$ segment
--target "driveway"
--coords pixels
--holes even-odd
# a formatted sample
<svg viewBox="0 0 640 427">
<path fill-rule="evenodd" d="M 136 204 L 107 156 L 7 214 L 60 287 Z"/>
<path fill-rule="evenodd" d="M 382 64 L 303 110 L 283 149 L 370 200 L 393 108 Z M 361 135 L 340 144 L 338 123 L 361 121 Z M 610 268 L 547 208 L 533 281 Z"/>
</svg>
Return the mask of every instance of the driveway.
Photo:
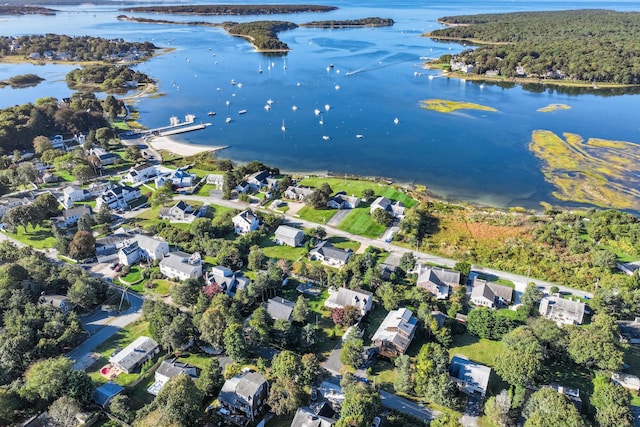
<svg viewBox="0 0 640 427">
<path fill-rule="evenodd" d="M 482 404 L 482 397 L 475 395 L 469 395 L 466 402 L 464 411 L 463 415 L 459 420 L 461 424 L 465 427 L 478 427 L 478 421 Z"/>
<path fill-rule="evenodd" d="M 382 406 L 411 416 L 418 419 L 428 422 L 438 417 L 442 412 L 431 410 L 425 407 L 423 407 L 409 400 L 383 390 L 379 390 L 379 394 L 381 398 L 381 402 Z"/>
<path fill-rule="evenodd" d="M 342 209 L 337 212 L 327 221 L 326 225 L 334 227 L 338 226 L 343 219 L 351 212 L 351 209 Z"/>
<path fill-rule="evenodd" d="M 342 365 L 340 361 L 340 353 L 342 344 L 341 340 L 331 353 L 325 362 L 322 363 L 322 366 L 328 371 L 335 376 L 339 376 Z"/>
</svg>

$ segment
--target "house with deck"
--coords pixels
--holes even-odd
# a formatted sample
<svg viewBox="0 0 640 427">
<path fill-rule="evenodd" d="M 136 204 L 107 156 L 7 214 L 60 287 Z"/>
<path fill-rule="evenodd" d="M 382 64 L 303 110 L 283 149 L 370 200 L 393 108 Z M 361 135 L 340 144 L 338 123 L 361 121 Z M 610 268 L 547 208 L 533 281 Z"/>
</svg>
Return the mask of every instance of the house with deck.
<svg viewBox="0 0 640 427">
<path fill-rule="evenodd" d="M 170 252 L 159 262 L 160 271 L 163 275 L 170 279 L 184 280 L 191 279 L 195 279 L 203 276 L 203 265 L 201 257 L 199 253 L 188 254 L 180 251 Z"/>
<path fill-rule="evenodd" d="M 118 255 L 120 262 L 125 265 L 133 265 L 141 259 L 149 259 L 153 261 L 162 260 L 169 252 L 169 246 L 164 240 L 140 234 L 134 236 L 134 239 L 128 245 L 121 248 Z"/>
<path fill-rule="evenodd" d="M 574 301 L 556 296 L 546 296 L 541 299 L 539 306 L 539 313 L 544 317 L 560 324 L 574 324 L 579 325 L 583 322 L 585 311 L 585 304 L 579 301 Z"/>
<path fill-rule="evenodd" d="M 243 372 L 225 381 L 218 397 L 218 402 L 220 406 L 218 413 L 227 420 L 237 425 L 244 426 L 255 421 L 264 412 L 266 403 L 269 393 L 269 383 L 260 373 L 249 371 Z"/>
<path fill-rule="evenodd" d="M 159 346 L 157 342 L 151 338 L 144 336 L 140 336 L 133 342 L 113 356 L 109 357 L 109 362 L 126 373 L 132 373 L 142 366 L 146 361 L 152 359 L 159 351 Z"/>
<path fill-rule="evenodd" d="M 126 210 L 129 208 L 129 204 L 136 200 L 140 199 L 142 195 L 139 188 L 129 187 L 131 186 L 114 186 L 96 198 L 96 210 L 100 210 L 105 204 L 109 210 Z"/>
<path fill-rule="evenodd" d="M 444 299 L 448 298 L 454 288 L 460 285 L 460 272 L 436 267 L 417 265 L 417 271 L 418 275 L 417 282 L 417 286 L 426 290 L 436 296 L 437 299 Z"/>
<path fill-rule="evenodd" d="M 390 311 L 378 328 L 371 339 L 372 347 L 376 349 L 380 354 L 387 357 L 396 357 L 402 355 L 406 352 L 414 337 L 417 326 L 417 319 L 412 315 L 412 311 L 406 308 L 399 309 Z"/>
<path fill-rule="evenodd" d="M 372 308 L 373 300 L 373 293 L 360 289 L 354 289 L 354 290 L 342 287 L 338 289 L 333 288 L 329 288 L 329 297 L 325 300 L 324 305 L 329 308 L 340 308 L 344 309 L 347 306 L 353 306 L 359 309 L 362 316 L 366 315 Z"/>
<path fill-rule="evenodd" d="M 340 268 L 346 264 L 353 253 L 352 249 L 343 249 L 335 247 L 328 240 L 324 240 L 317 245 L 309 252 L 309 258 L 312 260 L 318 260 L 330 266 Z"/>
<path fill-rule="evenodd" d="M 513 289 L 510 287 L 487 281 L 475 277 L 470 299 L 472 303 L 478 306 L 482 306 L 492 308 L 501 308 L 509 306 L 512 302 L 513 296 Z"/>
</svg>

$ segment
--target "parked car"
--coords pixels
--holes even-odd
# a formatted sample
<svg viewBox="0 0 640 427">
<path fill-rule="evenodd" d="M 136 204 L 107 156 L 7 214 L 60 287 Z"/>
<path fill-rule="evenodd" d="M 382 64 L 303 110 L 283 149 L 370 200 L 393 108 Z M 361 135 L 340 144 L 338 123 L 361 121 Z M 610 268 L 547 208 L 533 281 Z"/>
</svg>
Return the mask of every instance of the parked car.
<svg viewBox="0 0 640 427">
<path fill-rule="evenodd" d="M 110 267 L 112 270 L 116 268 L 116 265 L 117 267 L 119 263 L 120 262 L 117 261 L 113 262 L 110 266 Z"/>
<path fill-rule="evenodd" d="M 115 272 L 119 272 L 122 269 L 123 265 L 124 264 L 118 264 L 114 269 Z"/>
</svg>

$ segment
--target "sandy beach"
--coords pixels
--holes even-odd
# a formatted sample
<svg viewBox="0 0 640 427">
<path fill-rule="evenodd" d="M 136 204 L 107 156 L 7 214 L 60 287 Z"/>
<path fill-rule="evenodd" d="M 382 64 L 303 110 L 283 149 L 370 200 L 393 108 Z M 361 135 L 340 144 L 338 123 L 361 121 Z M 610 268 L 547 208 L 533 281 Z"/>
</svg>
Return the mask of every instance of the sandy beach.
<svg viewBox="0 0 640 427">
<path fill-rule="evenodd" d="M 208 146 L 177 142 L 169 137 L 161 136 L 153 136 L 147 140 L 147 143 L 152 146 L 156 150 L 165 150 L 181 156 L 191 156 L 205 152 L 218 151 L 228 147 L 226 146 Z"/>
</svg>

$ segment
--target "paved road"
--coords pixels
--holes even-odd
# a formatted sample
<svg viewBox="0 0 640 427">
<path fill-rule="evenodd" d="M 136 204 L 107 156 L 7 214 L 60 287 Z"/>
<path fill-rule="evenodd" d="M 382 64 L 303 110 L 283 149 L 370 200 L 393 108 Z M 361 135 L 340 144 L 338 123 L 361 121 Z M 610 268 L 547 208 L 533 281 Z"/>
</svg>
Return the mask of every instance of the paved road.
<svg viewBox="0 0 640 427">
<path fill-rule="evenodd" d="M 354 235 L 331 226 L 326 225 L 322 225 L 329 235 L 344 237 L 357 242 L 365 246 L 374 246 L 382 249 L 399 256 L 407 252 L 411 252 L 415 255 L 418 262 L 434 264 L 452 268 L 457 262 L 456 260 L 413 250 L 397 246 L 380 238 L 375 239 Z M 516 291 L 523 291 L 527 283 L 534 282 L 539 286 L 544 287 L 548 294 L 549 287 L 558 286 L 560 291 L 582 297 L 593 298 L 592 293 L 525 276 L 484 267 L 478 266 L 474 266 L 471 268 L 475 271 L 493 275 L 512 281 L 516 284 Z M 225 200 L 218 197 L 206 197 L 190 195 L 180 195 L 175 199 L 194 200 L 207 204 L 211 203 L 241 210 L 250 206 L 246 203 L 235 200 Z M 310 228 L 314 228 L 321 224 L 307 221 L 284 213 L 285 223 L 294 226 Z"/>
<path fill-rule="evenodd" d="M 382 406 L 411 416 L 418 419 L 428 422 L 438 417 L 441 413 L 441 412 L 428 409 L 408 400 L 383 390 L 379 390 Z"/>
</svg>

